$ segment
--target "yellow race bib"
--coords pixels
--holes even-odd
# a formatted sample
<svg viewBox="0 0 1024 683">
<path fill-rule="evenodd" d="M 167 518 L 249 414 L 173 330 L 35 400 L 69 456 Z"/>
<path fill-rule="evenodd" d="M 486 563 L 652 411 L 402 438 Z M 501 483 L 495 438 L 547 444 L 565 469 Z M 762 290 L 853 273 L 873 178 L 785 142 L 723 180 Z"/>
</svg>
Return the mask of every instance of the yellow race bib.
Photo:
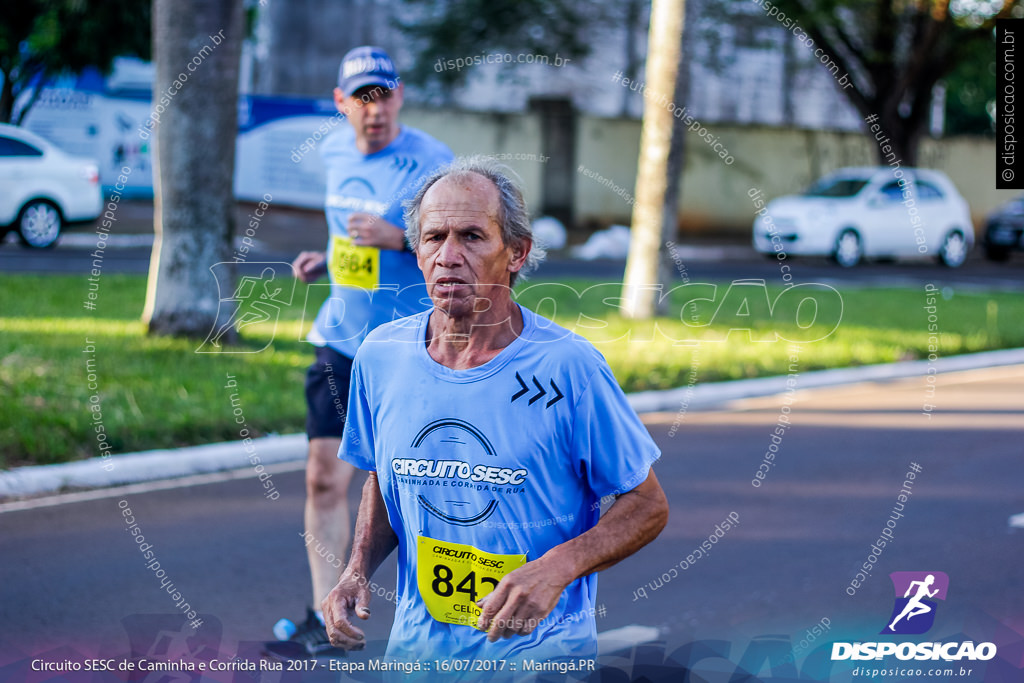
<svg viewBox="0 0 1024 683">
<path fill-rule="evenodd" d="M 491 554 L 465 544 L 447 542 L 419 536 L 417 552 L 417 578 L 418 588 L 429 612 L 434 619 L 442 622 L 476 627 L 482 610 L 474 604 L 493 590 L 505 575 L 526 563 L 526 554 L 516 555 Z"/>
<path fill-rule="evenodd" d="M 349 237 L 336 236 L 332 237 L 328 262 L 333 282 L 340 285 L 369 289 L 374 289 L 378 287 L 379 279 L 380 249 L 375 247 L 356 246 Z"/>
</svg>

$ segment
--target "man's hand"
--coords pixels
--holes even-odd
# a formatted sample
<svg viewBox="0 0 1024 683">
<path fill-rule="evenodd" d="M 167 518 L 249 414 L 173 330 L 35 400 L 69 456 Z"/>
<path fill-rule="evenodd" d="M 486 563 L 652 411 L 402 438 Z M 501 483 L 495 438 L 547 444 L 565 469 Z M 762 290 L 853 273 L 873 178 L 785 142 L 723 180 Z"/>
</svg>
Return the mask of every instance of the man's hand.
<svg viewBox="0 0 1024 683">
<path fill-rule="evenodd" d="M 327 258 L 325 252 L 304 251 L 300 253 L 296 259 L 292 262 L 293 275 L 304 283 L 309 284 L 314 282 L 327 273 Z"/>
<path fill-rule="evenodd" d="M 494 642 L 501 638 L 530 634 L 553 609 L 566 587 L 572 581 L 542 557 L 509 573 L 499 582 L 494 591 L 477 602 L 483 610 L 477 625 L 488 630 L 488 641 Z"/>
<path fill-rule="evenodd" d="M 405 235 L 402 229 L 378 216 L 365 213 L 354 213 L 350 216 L 347 228 L 350 237 L 357 246 L 368 246 L 391 250 L 402 250 L 405 245 Z"/>
<path fill-rule="evenodd" d="M 366 644 L 364 632 L 355 626 L 350 619 L 353 613 L 364 621 L 370 617 L 369 603 L 370 599 L 369 581 L 364 580 L 360 581 L 357 576 L 345 571 L 335 587 L 321 603 L 327 633 L 332 645 L 349 650 L 362 650 Z"/>
<path fill-rule="evenodd" d="M 634 553 L 655 538 L 665 526 L 668 518 L 668 502 L 654 472 L 650 470 L 645 481 L 628 492 L 621 494 L 593 528 L 578 536 L 549 550 L 541 557 L 507 574 L 491 593 L 476 603 L 483 610 L 478 625 L 488 629 L 488 640 L 494 642 L 499 638 L 530 634 L 556 605 L 563 590 L 574 580 L 611 566 Z"/>
</svg>

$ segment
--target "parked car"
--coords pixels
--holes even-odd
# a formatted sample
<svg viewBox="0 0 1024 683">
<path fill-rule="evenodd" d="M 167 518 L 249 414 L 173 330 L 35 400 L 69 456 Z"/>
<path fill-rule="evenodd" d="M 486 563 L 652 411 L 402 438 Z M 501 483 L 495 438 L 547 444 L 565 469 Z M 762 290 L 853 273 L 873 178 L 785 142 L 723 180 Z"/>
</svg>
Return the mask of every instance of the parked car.
<svg viewBox="0 0 1024 683">
<path fill-rule="evenodd" d="M 93 221 L 100 215 L 103 201 L 97 163 L 91 159 L 69 155 L 37 135 L 16 126 L 0 124 L 0 239 L 11 230 L 16 230 L 23 244 L 31 247 L 44 248 L 53 246 L 67 224 Z"/>
<path fill-rule="evenodd" d="M 991 213 L 987 219 L 984 236 L 982 241 L 987 259 L 995 261 L 1005 261 L 1009 259 L 1013 250 L 1024 250 L 1024 195 L 1001 206 Z"/>
<path fill-rule="evenodd" d="M 890 258 L 920 256 L 934 256 L 947 267 L 961 266 L 974 243 L 974 232 L 967 203 L 944 173 L 932 170 L 901 168 L 901 180 L 890 167 L 853 167 L 838 170 L 820 179 L 802 194 L 777 198 L 758 211 L 753 227 L 753 247 L 761 253 L 775 254 L 782 250 L 788 255 L 828 255 L 842 267 L 851 267 L 868 258 Z M 763 204 L 754 196 L 755 209 Z"/>
</svg>

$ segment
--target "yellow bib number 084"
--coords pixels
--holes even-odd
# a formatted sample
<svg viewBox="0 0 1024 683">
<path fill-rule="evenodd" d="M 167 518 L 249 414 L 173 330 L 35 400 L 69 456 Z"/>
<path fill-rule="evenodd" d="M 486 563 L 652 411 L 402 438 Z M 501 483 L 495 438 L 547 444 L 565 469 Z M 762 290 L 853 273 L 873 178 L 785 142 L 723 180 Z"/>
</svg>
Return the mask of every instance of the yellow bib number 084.
<svg viewBox="0 0 1024 683">
<path fill-rule="evenodd" d="M 367 289 L 375 289 L 379 284 L 379 271 L 380 251 L 377 247 L 356 246 L 349 237 L 332 236 L 329 258 L 329 266 L 332 278 L 336 284 Z"/>
<path fill-rule="evenodd" d="M 482 611 L 475 603 L 494 590 L 502 577 L 526 563 L 526 554 L 508 555 L 488 553 L 468 545 L 441 541 L 422 536 L 418 538 L 417 559 L 417 580 L 419 591 L 431 616 L 441 622 L 477 627 L 477 622 Z"/>
</svg>

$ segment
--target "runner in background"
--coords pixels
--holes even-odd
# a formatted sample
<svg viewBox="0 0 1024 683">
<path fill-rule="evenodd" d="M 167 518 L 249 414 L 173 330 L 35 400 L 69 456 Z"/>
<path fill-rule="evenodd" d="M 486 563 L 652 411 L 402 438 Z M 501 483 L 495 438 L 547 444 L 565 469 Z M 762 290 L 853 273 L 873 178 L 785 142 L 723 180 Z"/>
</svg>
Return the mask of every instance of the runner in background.
<svg viewBox="0 0 1024 683">
<path fill-rule="evenodd" d="M 292 265 L 296 277 L 309 284 L 328 274 L 331 282 L 331 295 L 321 308 L 307 340 L 316 346 L 316 359 L 307 372 L 305 389 L 308 407 L 307 430 L 309 445 L 306 475 L 307 495 L 304 517 L 312 585 L 313 605 L 318 605 L 339 579 L 338 559 L 344 557 L 352 532 L 346 493 L 355 468 L 336 457 L 345 425 L 352 359 L 367 333 L 381 324 L 425 309 L 426 290 L 415 257 L 406 245 L 402 201 L 413 196 L 426 176 L 453 158 L 449 148 L 423 132 L 399 123 L 404 88 L 389 56 L 380 47 L 362 46 L 349 51 L 342 61 L 333 100 L 350 125 L 342 125 L 324 140 L 320 151 L 326 167 L 326 215 L 330 237 L 326 252 L 301 252 Z M 309 608 L 305 619 L 288 640 L 309 655 L 330 650 L 321 615 Z M 276 629 L 278 637 L 289 635 Z"/>
</svg>

